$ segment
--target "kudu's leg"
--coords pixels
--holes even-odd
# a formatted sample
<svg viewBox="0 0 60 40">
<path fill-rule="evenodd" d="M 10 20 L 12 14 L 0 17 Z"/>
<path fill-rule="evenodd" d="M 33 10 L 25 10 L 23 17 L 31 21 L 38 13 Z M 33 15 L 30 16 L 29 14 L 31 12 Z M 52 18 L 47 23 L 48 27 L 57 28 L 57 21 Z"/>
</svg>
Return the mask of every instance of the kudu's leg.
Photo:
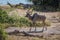
<svg viewBox="0 0 60 40">
<path fill-rule="evenodd" d="M 36 27 L 35 23 L 32 24 L 35 26 L 35 30 L 34 30 L 36 33 Z"/>
<path fill-rule="evenodd" d="M 35 28 L 35 33 L 36 31 L 36 26 Z"/>
<path fill-rule="evenodd" d="M 33 27 L 31 27 L 32 25 L 31 23 L 29 31 L 31 32 L 31 28 Z"/>
<path fill-rule="evenodd" d="M 36 31 L 36 26 L 34 22 L 35 28 L 35 33 Z"/>
<path fill-rule="evenodd" d="M 44 27 L 46 31 L 47 29 L 47 27 L 45 27 L 45 21 L 43 21 L 43 27 L 42 31 L 44 31 Z"/>
<path fill-rule="evenodd" d="M 48 27 L 44 26 L 45 28 L 46 31 L 48 29 L 46 28 Z M 44 23 L 45 26 L 47 24 Z"/>
<path fill-rule="evenodd" d="M 31 32 L 33 24 L 34 23 L 30 24 L 30 28 L 29 31 Z"/>
<path fill-rule="evenodd" d="M 31 26 L 29 30 L 31 33 Z"/>
<path fill-rule="evenodd" d="M 44 25 L 42 31 L 43 33 L 44 30 Z"/>
</svg>

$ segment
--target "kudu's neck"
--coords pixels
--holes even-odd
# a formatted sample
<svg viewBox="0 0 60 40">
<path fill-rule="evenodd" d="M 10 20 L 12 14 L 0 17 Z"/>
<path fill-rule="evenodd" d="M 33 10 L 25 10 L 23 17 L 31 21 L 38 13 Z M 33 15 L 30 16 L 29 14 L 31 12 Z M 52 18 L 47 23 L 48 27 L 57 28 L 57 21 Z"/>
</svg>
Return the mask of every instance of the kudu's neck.
<svg viewBox="0 0 60 40">
<path fill-rule="evenodd" d="M 32 20 L 32 16 L 30 15 L 27 17 L 31 20 Z"/>
</svg>

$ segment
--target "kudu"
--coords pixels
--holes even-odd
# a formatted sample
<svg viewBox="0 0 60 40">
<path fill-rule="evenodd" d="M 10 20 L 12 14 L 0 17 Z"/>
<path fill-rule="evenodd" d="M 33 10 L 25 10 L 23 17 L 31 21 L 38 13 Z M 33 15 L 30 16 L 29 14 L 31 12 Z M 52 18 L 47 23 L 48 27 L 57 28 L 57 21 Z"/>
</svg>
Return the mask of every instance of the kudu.
<svg viewBox="0 0 60 40">
<path fill-rule="evenodd" d="M 45 25 L 46 16 L 40 15 L 36 13 L 33 14 L 33 16 L 29 15 L 31 14 L 27 12 L 26 16 L 24 17 L 28 17 L 32 22 L 34 25 L 36 22 L 37 21 L 43 21 L 41 22 Z M 42 31 L 43 33 L 44 30 L 44 25 Z M 35 26 L 35 30 L 36 32 L 36 28 Z M 30 30 L 31 32 L 31 27 Z M 47 31 L 47 28 L 46 29 Z"/>
</svg>

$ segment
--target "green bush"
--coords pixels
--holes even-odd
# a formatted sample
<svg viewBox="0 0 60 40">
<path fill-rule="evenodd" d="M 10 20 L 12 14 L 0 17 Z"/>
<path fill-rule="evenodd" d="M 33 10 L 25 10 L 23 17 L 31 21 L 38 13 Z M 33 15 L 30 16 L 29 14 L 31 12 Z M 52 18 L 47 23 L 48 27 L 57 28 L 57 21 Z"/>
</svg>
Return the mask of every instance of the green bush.
<svg viewBox="0 0 60 40">
<path fill-rule="evenodd" d="M 0 40 L 6 40 L 7 34 L 3 29 L 2 25 L 0 25 Z"/>
<path fill-rule="evenodd" d="M 17 19 L 13 19 L 13 17 L 10 17 L 6 20 L 8 20 L 7 23 L 12 24 L 17 21 L 15 20 Z"/>
<path fill-rule="evenodd" d="M 0 23 L 13 23 L 17 20 L 12 18 L 14 17 L 9 17 L 6 11 L 5 11 L 1 9 L 0 10 Z"/>
<path fill-rule="evenodd" d="M 31 26 L 32 23 L 27 19 L 22 17 L 21 17 L 19 21 L 20 22 L 20 26 Z"/>
<path fill-rule="evenodd" d="M 23 17 L 20 17 L 19 19 L 12 17 L 10 17 L 6 20 L 8 20 L 7 23 L 11 25 L 10 26 L 14 27 L 18 27 L 27 26 L 31 26 L 32 23 L 30 23 L 32 22 L 27 19 Z M 2 23 L 2 25 L 3 25 L 3 24 Z M 8 24 L 8 26 L 9 26 L 9 25 Z"/>
<path fill-rule="evenodd" d="M 0 10 L 0 23 L 4 23 L 7 22 L 8 16 L 7 12 L 1 9 Z"/>
</svg>

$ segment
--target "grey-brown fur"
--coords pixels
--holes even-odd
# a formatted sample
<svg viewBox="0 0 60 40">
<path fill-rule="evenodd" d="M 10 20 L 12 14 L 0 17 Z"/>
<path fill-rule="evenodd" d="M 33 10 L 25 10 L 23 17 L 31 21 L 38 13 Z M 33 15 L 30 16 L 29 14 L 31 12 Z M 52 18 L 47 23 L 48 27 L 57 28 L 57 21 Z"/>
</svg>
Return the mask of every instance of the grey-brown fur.
<svg viewBox="0 0 60 40">
<path fill-rule="evenodd" d="M 37 21 L 43 21 L 41 22 L 45 25 L 46 16 L 40 15 L 39 15 L 36 13 L 32 14 L 34 15 L 32 16 L 28 13 L 27 12 L 26 17 L 28 17 L 33 23 L 34 25 L 36 22 Z M 43 29 L 42 31 L 44 31 L 44 26 Z M 36 32 L 36 28 L 35 26 L 35 30 Z M 31 29 L 30 28 L 30 30 L 31 30 Z"/>
</svg>

